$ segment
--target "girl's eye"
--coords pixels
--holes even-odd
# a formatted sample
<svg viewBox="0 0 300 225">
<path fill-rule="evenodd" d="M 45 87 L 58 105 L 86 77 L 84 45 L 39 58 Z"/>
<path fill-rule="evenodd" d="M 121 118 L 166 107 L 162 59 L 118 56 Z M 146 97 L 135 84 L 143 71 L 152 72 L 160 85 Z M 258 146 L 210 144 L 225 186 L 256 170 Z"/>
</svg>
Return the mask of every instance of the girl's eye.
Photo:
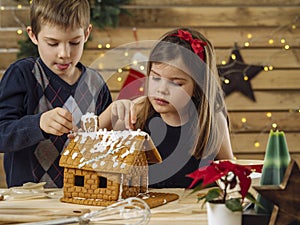
<svg viewBox="0 0 300 225">
<path fill-rule="evenodd" d="M 170 81 L 170 84 L 174 86 L 182 86 L 182 84 L 172 81 Z"/>
<path fill-rule="evenodd" d="M 158 76 L 151 76 L 151 79 L 154 81 L 159 81 L 160 79 L 160 77 Z"/>
</svg>

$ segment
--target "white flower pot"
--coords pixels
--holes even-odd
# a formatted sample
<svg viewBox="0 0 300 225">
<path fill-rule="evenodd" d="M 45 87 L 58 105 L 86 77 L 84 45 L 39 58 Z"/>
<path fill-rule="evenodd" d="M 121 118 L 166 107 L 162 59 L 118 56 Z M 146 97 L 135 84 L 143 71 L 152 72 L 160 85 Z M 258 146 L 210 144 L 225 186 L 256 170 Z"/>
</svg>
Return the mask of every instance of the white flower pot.
<svg viewBox="0 0 300 225">
<path fill-rule="evenodd" d="M 241 211 L 233 212 L 226 207 L 225 204 L 211 203 L 207 202 L 206 204 L 208 220 L 208 225 L 241 225 L 242 223 L 242 213 Z"/>
</svg>

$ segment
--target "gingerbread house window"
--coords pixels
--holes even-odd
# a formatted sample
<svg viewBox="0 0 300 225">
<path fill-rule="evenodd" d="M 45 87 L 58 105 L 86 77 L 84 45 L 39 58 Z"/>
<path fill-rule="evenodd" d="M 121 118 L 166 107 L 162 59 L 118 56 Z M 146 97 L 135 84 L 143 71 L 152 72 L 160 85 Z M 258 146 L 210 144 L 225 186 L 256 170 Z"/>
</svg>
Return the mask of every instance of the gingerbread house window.
<svg viewBox="0 0 300 225">
<path fill-rule="evenodd" d="M 81 176 L 75 175 L 74 180 L 74 186 L 84 187 L 84 176 Z"/>
<path fill-rule="evenodd" d="M 131 177 L 128 181 L 128 186 L 130 187 L 134 186 L 132 184 L 133 182 Z"/>
<path fill-rule="evenodd" d="M 107 178 L 105 177 L 99 176 L 99 188 L 107 188 Z"/>
</svg>

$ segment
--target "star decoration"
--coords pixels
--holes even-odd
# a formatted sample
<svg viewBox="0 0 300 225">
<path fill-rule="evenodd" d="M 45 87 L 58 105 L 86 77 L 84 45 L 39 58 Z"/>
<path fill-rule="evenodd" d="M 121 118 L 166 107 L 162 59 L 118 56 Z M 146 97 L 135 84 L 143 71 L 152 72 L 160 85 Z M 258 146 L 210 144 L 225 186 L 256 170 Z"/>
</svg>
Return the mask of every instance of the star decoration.
<svg viewBox="0 0 300 225">
<path fill-rule="evenodd" d="M 250 81 L 253 78 L 260 72 L 263 70 L 263 66 L 255 65 L 249 65 L 245 63 L 236 44 L 231 53 L 231 57 L 226 65 L 218 65 L 218 69 L 222 83 L 222 88 L 226 96 L 230 94 L 235 91 L 238 91 L 253 101 L 256 101 L 252 88 Z"/>
<path fill-rule="evenodd" d="M 299 215 L 300 207 L 300 194 L 299 190 L 300 182 L 300 173 L 299 168 L 296 162 L 292 159 L 287 169 L 286 170 L 285 175 L 282 182 L 279 186 L 273 185 L 265 185 L 252 187 L 256 190 L 264 197 L 274 203 L 274 207 L 269 224 L 270 225 L 281 225 L 300 224 L 300 213 Z"/>
</svg>

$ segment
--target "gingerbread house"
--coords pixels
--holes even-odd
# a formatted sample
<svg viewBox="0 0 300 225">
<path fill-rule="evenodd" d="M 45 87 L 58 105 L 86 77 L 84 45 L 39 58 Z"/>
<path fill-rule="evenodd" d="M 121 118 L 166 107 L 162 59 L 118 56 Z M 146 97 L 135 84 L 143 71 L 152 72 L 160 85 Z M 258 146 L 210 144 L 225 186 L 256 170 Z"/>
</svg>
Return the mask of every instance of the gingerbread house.
<svg viewBox="0 0 300 225">
<path fill-rule="evenodd" d="M 76 136 L 71 140 L 62 153 L 60 161 L 60 166 L 64 167 L 64 177 L 63 196 L 60 201 L 87 205 L 106 206 L 128 197 L 132 197 L 148 191 L 148 164 L 161 162 L 161 158 L 151 139 L 148 134 L 139 130 L 135 131 L 131 130 L 117 131 L 97 130 L 97 117 L 92 114 L 87 114 L 82 117 L 82 131 L 77 132 Z"/>
</svg>

